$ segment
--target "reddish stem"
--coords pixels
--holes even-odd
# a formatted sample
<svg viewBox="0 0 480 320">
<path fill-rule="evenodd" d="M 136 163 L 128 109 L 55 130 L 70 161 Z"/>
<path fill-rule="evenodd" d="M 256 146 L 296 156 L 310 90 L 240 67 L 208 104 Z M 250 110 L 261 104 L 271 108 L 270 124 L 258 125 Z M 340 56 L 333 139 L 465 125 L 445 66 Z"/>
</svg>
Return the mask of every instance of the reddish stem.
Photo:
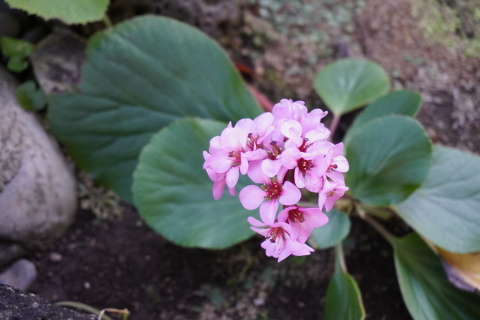
<svg viewBox="0 0 480 320">
<path fill-rule="evenodd" d="M 329 140 L 332 140 L 332 136 L 333 137 L 336 130 L 338 126 L 339 122 L 341 116 L 336 114 L 334 114 L 329 130 L 330 130 L 330 135 Z"/>
</svg>

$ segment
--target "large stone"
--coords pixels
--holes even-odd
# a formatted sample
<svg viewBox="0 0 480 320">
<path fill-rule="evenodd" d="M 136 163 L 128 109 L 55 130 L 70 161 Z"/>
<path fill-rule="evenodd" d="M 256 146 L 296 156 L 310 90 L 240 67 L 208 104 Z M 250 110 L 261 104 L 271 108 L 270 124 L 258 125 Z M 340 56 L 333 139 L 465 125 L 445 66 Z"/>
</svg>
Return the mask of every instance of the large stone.
<svg viewBox="0 0 480 320">
<path fill-rule="evenodd" d="M 16 84 L 7 71 L 0 66 L 0 222 L 0 249 L 0 266 L 7 264 L 21 254 L 23 248 L 28 250 L 41 247 L 48 241 L 61 235 L 73 221 L 76 208 L 76 184 L 73 176 L 56 144 L 45 131 L 34 114 L 24 111 L 18 104 L 15 96 Z"/>
<path fill-rule="evenodd" d="M 30 61 L 33 67 L 36 78 L 44 92 L 49 93 L 58 93 L 72 91 L 75 84 L 79 83 L 81 76 L 81 67 L 85 59 L 85 55 L 86 41 L 76 34 L 68 29 L 56 28 L 51 34 L 38 43 L 35 50 L 30 57 Z"/>
<path fill-rule="evenodd" d="M 0 319 L 5 320 L 43 320 L 95 320 L 99 318 L 95 315 L 81 313 L 52 304 L 43 298 L 30 293 L 26 293 L 12 287 L 0 284 Z"/>
</svg>

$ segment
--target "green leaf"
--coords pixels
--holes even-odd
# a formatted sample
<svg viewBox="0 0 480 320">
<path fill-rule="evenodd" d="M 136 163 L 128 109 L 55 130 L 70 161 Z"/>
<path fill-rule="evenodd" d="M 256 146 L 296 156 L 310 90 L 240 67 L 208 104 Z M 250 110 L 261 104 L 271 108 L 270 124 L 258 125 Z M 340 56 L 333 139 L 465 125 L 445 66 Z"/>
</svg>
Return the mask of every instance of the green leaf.
<svg viewBox="0 0 480 320">
<path fill-rule="evenodd" d="M 20 39 L 13 38 L 9 37 L 0 37 L 0 42 L 2 50 L 2 54 L 7 57 L 13 57 L 26 58 L 34 51 L 35 47 L 34 45 L 27 41 Z"/>
<path fill-rule="evenodd" d="M 349 130 L 349 131 L 366 123 L 371 120 L 388 115 L 396 114 L 414 117 L 419 111 L 421 103 L 421 95 L 415 92 L 404 90 L 398 90 L 400 91 L 395 91 L 379 98 L 367 106 L 367 108 L 358 115 Z"/>
<path fill-rule="evenodd" d="M 386 206 L 400 202 L 404 200 L 421 185 L 428 173 L 431 159 L 431 143 L 428 136 L 420 124 L 415 119 L 397 115 L 391 115 L 370 121 L 356 130 L 354 135 L 349 135 L 345 142 L 346 148 L 346 156 L 350 164 L 350 168 L 346 175 L 347 185 L 354 197 L 366 203 L 379 206 Z"/>
<path fill-rule="evenodd" d="M 421 239 L 417 234 L 411 234 L 401 239 L 395 240 L 393 244 L 395 256 L 395 262 L 398 279 L 404 300 L 410 313 L 415 320 L 448 319 L 480 319 L 480 298 L 470 293 L 458 290 L 448 280 L 445 274 L 439 259 Z"/>
<path fill-rule="evenodd" d="M 7 65 L 7 69 L 13 72 L 21 72 L 27 69 L 27 68 L 29 64 L 27 60 L 23 58 L 17 57 L 19 56 L 15 56 L 10 58 L 9 59 Z"/>
<path fill-rule="evenodd" d="M 316 76 L 314 80 L 314 88 L 332 112 L 338 116 L 354 110 L 374 100 L 384 94 L 389 89 L 389 80 L 385 71 L 378 64 L 366 60 L 348 59 L 344 59 L 332 63 L 321 70 Z"/>
<path fill-rule="evenodd" d="M 66 145 L 72 157 L 80 167 L 88 171 L 95 180 L 112 188 L 126 201 L 131 201 L 131 176 L 142 148 L 159 129 L 175 120 L 188 116 L 217 119 L 225 122 L 254 117 L 260 114 L 261 110 L 223 50 L 212 40 L 195 28 L 168 18 L 147 16 L 134 19 L 116 26 L 91 38 L 88 45 L 86 61 L 82 69 L 82 81 L 77 87 L 77 92 L 51 96 L 49 114 L 52 128 L 58 139 Z"/>
<path fill-rule="evenodd" d="M 359 288 L 354 278 L 345 271 L 342 268 L 340 260 L 340 254 L 337 249 L 335 269 L 333 277 L 328 286 L 326 296 L 324 320 L 336 320 L 340 319 L 345 320 L 361 320 L 365 319 L 365 311 L 363 305 Z"/>
<path fill-rule="evenodd" d="M 222 249 L 246 239 L 253 234 L 247 222 L 248 212 L 242 206 L 238 198 L 226 194 L 218 201 L 213 200 L 212 189 L 213 183 L 208 177 L 206 172 L 202 167 L 204 162 L 202 151 L 208 149 L 209 139 L 220 134 L 227 124 L 210 120 L 192 119 L 183 119 L 160 131 L 142 151 L 137 169 L 135 170 L 133 190 L 135 199 L 135 203 L 143 219 L 157 232 L 177 244 L 189 247 L 198 247 L 214 249 Z M 238 190 L 242 185 L 237 185 Z"/>
<path fill-rule="evenodd" d="M 12 8 L 24 10 L 30 14 L 37 15 L 47 20 L 52 18 L 59 19 L 69 24 L 81 24 L 101 20 L 104 16 L 110 1 L 108 0 L 39 0 L 5 0 Z"/>
<path fill-rule="evenodd" d="M 429 173 L 423 185 L 406 200 L 395 207 L 399 215 L 418 232 L 440 247 L 449 251 L 459 253 L 480 252 L 480 157 L 476 155 L 450 148 L 439 146 L 435 146 L 433 150 L 433 162 Z"/>
<path fill-rule="evenodd" d="M 315 243 L 317 248 L 322 249 L 326 249 L 332 247 L 344 239 L 348 234 L 350 230 L 351 225 L 350 218 L 344 213 L 333 208 L 331 211 L 325 213 L 329 219 L 328 223 L 321 227 L 313 229 L 312 236 L 313 240 Z"/>
<path fill-rule="evenodd" d="M 35 81 L 30 80 L 20 85 L 17 89 L 16 93 L 16 97 L 19 103 L 23 109 L 28 110 L 36 111 L 40 110 L 44 108 L 46 104 L 46 98 L 42 90 L 37 88 Z"/>
<path fill-rule="evenodd" d="M 7 65 L 8 70 L 15 72 L 21 72 L 25 70 L 29 65 L 26 59 L 34 50 L 35 46 L 27 41 L 19 39 L 7 37 L 0 37 L 0 43 L 2 51 L 2 55 L 9 58 Z"/>
</svg>

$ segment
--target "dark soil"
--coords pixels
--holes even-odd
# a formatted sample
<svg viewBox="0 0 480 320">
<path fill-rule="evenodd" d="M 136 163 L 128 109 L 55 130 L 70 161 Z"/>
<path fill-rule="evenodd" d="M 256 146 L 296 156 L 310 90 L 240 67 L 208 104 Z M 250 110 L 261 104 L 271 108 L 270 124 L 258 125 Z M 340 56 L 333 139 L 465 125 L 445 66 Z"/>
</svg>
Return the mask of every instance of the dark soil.
<svg viewBox="0 0 480 320">
<path fill-rule="evenodd" d="M 333 251 L 317 251 L 313 255 L 302 258 L 292 258 L 280 263 L 266 257 L 259 245 L 261 239 L 256 237 L 227 250 L 217 251 L 181 248 L 170 243 L 144 225 L 131 207 L 125 205 L 122 217 L 114 220 L 100 221 L 88 212 L 80 212 L 75 223 L 66 235 L 45 251 L 33 256 L 40 275 L 30 290 L 52 301 L 76 301 L 99 308 L 128 308 L 132 314 L 130 319 L 314 319 L 322 318 L 325 291 L 332 272 Z M 347 262 L 363 293 L 368 319 L 409 319 L 408 313 L 404 307 L 396 281 L 391 248 L 363 222 L 355 220 L 352 235 L 347 241 Z"/>
<path fill-rule="evenodd" d="M 170 319 L 322 319 L 325 292 L 333 270 L 333 251 L 317 251 L 309 257 L 293 257 L 279 264 L 275 260 L 267 258 L 259 246 L 261 239 L 256 237 L 227 250 L 215 251 L 181 248 L 167 241 L 144 225 L 133 208 L 122 204 L 120 216 L 101 220 L 88 211 L 81 211 L 68 233 L 45 250 L 31 257 L 37 266 L 39 275 L 30 290 L 53 301 L 76 301 L 98 308 L 129 308 L 132 320 Z M 294 40 L 292 34 L 283 34 L 268 17 L 262 17 L 259 5 L 245 6 L 240 13 L 241 18 L 232 22 L 233 28 L 227 28 L 229 16 L 206 23 L 194 19 L 190 22 L 204 28 L 227 48 L 235 59 L 246 58 L 255 74 L 253 84 L 275 102 L 284 97 L 304 100 L 311 106 L 321 106 L 321 102 L 312 89 L 312 77 L 316 70 L 333 59 L 334 54 L 366 57 L 380 63 L 392 76 L 392 87 L 415 90 L 422 93 L 424 105 L 419 117 L 434 141 L 479 153 L 480 149 L 478 113 L 480 68 L 479 60 L 465 57 L 423 37 L 411 12 L 410 2 L 406 0 L 369 0 L 363 11 L 354 16 L 353 29 L 339 31 L 324 23 L 302 25 L 301 31 L 307 33 L 320 26 L 330 34 L 329 52 L 318 53 L 319 47 L 300 41 L 293 51 L 285 44 Z M 404 304 L 397 284 L 391 247 L 373 230 L 359 219 L 354 218 L 351 235 L 345 242 L 347 268 L 359 283 L 368 319 L 377 320 L 407 320 L 411 318 Z M 139 12 L 161 13 L 162 8 L 145 5 L 150 2 L 137 0 L 141 9 L 124 1 L 115 1 L 113 7 L 120 20 Z M 399 220 L 388 225 L 391 230 L 405 232 L 405 227 Z M 304 58 L 313 53 L 318 58 L 313 66 Z M 348 116 L 339 128 L 348 128 Z M 267 23 L 265 30 L 259 32 L 263 22 Z M 333 5 L 318 10 L 334 10 Z M 252 41 L 255 36 L 264 42 Z M 340 5 L 350 1 L 337 1 Z"/>
</svg>

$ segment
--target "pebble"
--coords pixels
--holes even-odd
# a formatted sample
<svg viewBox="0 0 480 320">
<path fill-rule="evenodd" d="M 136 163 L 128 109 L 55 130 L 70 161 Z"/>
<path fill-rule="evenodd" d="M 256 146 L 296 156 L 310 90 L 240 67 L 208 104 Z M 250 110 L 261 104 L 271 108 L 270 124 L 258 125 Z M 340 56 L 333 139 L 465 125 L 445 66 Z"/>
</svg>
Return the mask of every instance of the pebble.
<svg viewBox="0 0 480 320">
<path fill-rule="evenodd" d="M 33 282 L 37 276 L 37 271 L 35 265 L 30 261 L 26 259 L 20 259 L 15 262 L 7 268 L 4 272 L 0 273 L 0 283 L 8 285 L 24 291 L 28 289 Z"/>
<path fill-rule="evenodd" d="M 253 301 L 254 305 L 259 306 L 263 306 L 265 304 L 265 300 L 261 298 L 255 298 Z"/>
<path fill-rule="evenodd" d="M 55 262 L 60 262 L 62 259 L 63 258 L 62 255 L 56 252 L 51 252 L 49 255 L 49 257 L 50 261 Z"/>
</svg>

